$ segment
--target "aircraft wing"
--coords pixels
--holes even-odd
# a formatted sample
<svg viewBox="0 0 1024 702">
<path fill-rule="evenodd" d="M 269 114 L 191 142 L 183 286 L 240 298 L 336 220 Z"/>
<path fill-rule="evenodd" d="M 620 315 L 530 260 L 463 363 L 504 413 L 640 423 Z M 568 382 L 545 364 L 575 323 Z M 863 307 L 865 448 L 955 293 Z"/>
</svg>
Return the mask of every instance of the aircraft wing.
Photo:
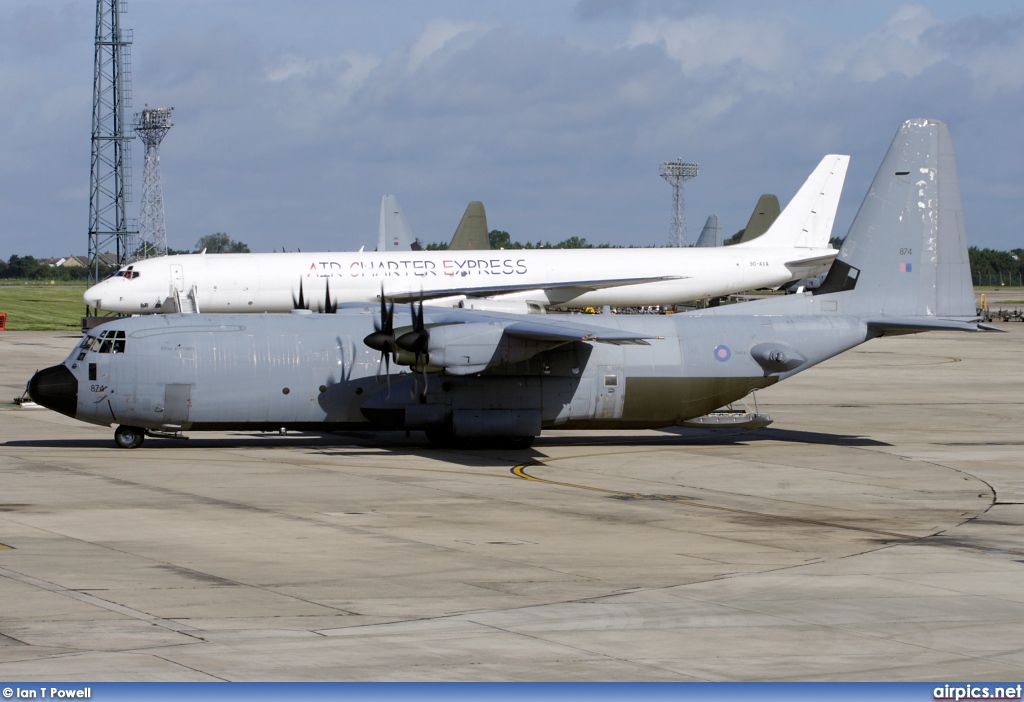
<svg viewBox="0 0 1024 702">
<path fill-rule="evenodd" d="M 656 335 L 639 333 L 591 323 L 591 319 L 598 322 L 603 317 L 596 315 L 525 315 L 512 313 L 461 309 L 457 308 L 427 308 L 428 327 L 445 326 L 453 327 L 460 325 L 471 326 L 478 323 L 484 323 L 497 328 L 506 336 L 542 341 L 567 342 L 583 340 L 610 343 L 635 343 L 644 344 L 646 339 L 663 338 Z"/>
<path fill-rule="evenodd" d="M 575 341 L 593 341 L 619 345 L 623 344 L 646 345 L 648 339 L 662 338 L 652 334 L 623 330 L 559 315 L 554 319 L 526 319 L 521 315 L 455 309 L 441 310 L 435 308 L 426 313 L 426 323 L 420 321 L 418 331 L 414 320 L 413 333 L 426 351 L 430 366 L 439 367 L 454 375 L 467 375 L 481 372 L 487 368 L 506 366 L 524 361 L 548 350 Z M 404 336 L 398 339 L 398 347 L 403 348 Z"/>
<path fill-rule="evenodd" d="M 543 321 L 535 322 L 531 320 L 515 322 L 504 327 L 504 333 L 509 336 L 542 341 L 595 341 L 614 344 L 628 344 L 647 345 L 646 339 L 657 337 L 603 327 L 596 325 L 569 323 L 563 321 L 553 322 Z"/>
<path fill-rule="evenodd" d="M 384 292 L 384 297 L 389 301 L 400 303 L 449 297 L 462 295 L 475 298 L 486 297 L 494 295 L 545 289 L 578 289 L 580 293 L 607 288 L 682 279 L 688 276 L 659 276 L 653 277 L 622 278 L 589 280 L 578 280 L 556 283 L 545 283 L 542 287 L 536 283 L 513 284 L 475 287 L 471 290 L 455 287 L 425 291 Z"/>
</svg>

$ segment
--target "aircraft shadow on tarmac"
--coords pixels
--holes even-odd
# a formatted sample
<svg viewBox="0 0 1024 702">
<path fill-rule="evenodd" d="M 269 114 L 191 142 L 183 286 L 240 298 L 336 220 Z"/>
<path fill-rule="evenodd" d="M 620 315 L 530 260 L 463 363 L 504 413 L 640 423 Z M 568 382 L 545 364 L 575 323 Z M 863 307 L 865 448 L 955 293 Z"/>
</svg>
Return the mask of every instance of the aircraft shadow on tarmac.
<svg viewBox="0 0 1024 702">
<path fill-rule="evenodd" d="M 426 451 L 454 456 L 464 453 L 470 454 L 498 452 L 526 457 L 543 455 L 542 448 L 561 446 L 638 446 L 741 445 L 765 441 L 776 441 L 849 447 L 882 447 L 890 444 L 857 435 L 766 428 L 758 431 L 712 431 L 696 429 L 668 429 L 653 435 L 628 432 L 617 434 L 605 432 L 588 435 L 541 435 L 531 449 L 489 448 L 485 446 L 471 446 L 464 449 L 434 447 L 418 432 L 406 437 L 404 432 L 317 434 L 298 434 L 282 435 L 275 433 L 253 434 L 249 433 L 226 437 L 193 437 L 189 439 L 149 438 L 139 450 L 193 448 L 215 449 L 222 448 L 296 448 L 319 449 L 322 454 L 344 449 L 347 456 L 360 455 L 348 449 L 364 448 L 376 452 L 389 449 L 397 453 Z M 44 439 L 7 441 L 2 446 L 33 448 L 115 449 L 113 441 L 105 437 L 93 439 Z"/>
</svg>

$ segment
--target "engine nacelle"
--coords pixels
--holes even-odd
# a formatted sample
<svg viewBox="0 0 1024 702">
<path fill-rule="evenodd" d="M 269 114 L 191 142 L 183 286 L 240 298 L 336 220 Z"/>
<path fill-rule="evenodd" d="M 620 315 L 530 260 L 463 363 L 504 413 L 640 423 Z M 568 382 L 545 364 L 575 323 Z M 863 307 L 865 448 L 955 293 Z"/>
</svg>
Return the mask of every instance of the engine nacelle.
<svg viewBox="0 0 1024 702">
<path fill-rule="evenodd" d="M 509 365 L 523 361 L 563 343 L 506 336 L 502 324 L 495 322 L 445 325 L 431 328 L 428 349 L 430 366 L 442 367 L 449 373 L 455 375 L 467 375 L 481 372 L 490 366 Z"/>
</svg>

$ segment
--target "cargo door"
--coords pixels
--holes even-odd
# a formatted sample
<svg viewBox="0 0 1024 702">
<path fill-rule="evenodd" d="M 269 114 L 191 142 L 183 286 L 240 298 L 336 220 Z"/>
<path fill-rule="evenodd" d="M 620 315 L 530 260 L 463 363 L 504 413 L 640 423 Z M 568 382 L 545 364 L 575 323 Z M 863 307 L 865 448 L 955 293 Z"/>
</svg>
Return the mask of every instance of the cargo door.
<svg viewBox="0 0 1024 702">
<path fill-rule="evenodd" d="M 176 429 L 185 428 L 190 424 L 191 384 L 167 384 L 165 388 L 164 399 L 163 426 Z"/>
<path fill-rule="evenodd" d="M 603 365 L 599 366 L 596 419 L 614 419 L 622 416 L 625 393 L 625 377 L 622 365 Z"/>
<path fill-rule="evenodd" d="M 185 292 L 184 285 L 183 266 L 180 264 L 173 264 L 170 266 L 171 282 L 172 289 L 169 291 L 172 297 L 175 290 Z"/>
<path fill-rule="evenodd" d="M 756 276 L 746 269 L 758 266 L 763 262 L 752 259 L 757 257 L 751 254 L 753 258 L 750 260 L 742 256 L 733 256 L 731 262 L 731 275 L 726 277 L 729 279 L 730 286 L 739 290 L 747 279 L 756 279 Z M 767 261 L 763 261 L 764 265 L 767 266 Z"/>
</svg>

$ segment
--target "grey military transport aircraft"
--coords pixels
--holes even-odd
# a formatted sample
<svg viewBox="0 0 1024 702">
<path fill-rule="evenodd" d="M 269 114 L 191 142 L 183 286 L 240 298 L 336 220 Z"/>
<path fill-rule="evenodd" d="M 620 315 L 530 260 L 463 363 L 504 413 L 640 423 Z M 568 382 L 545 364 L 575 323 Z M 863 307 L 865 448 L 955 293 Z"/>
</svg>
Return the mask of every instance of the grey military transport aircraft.
<svg viewBox="0 0 1024 702">
<path fill-rule="evenodd" d="M 125 448 L 140 446 L 145 436 L 209 430 L 424 430 L 432 441 L 445 444 L 486 440 L 489 445 L 528 446 L 543 429 L 632 429 L 670 427 L 701 416 L 876 337 L 939 330 L 988 329 L 976 319 L 953 149 L 945 123 L 917 118 L 901 125 L 823 285 L 816 291 L 668 316 L 528 316 L 419 306 L 408 312 L 381 301 L 380 309 L 359 305 L 330 314 L 206 315 L 156 315 L 118 319 L 90 332 L 63 363 L 37 372 L 28 385 L 35 402 L 84 422 L 116 427 L 115 444 Z"/>
</svg>

